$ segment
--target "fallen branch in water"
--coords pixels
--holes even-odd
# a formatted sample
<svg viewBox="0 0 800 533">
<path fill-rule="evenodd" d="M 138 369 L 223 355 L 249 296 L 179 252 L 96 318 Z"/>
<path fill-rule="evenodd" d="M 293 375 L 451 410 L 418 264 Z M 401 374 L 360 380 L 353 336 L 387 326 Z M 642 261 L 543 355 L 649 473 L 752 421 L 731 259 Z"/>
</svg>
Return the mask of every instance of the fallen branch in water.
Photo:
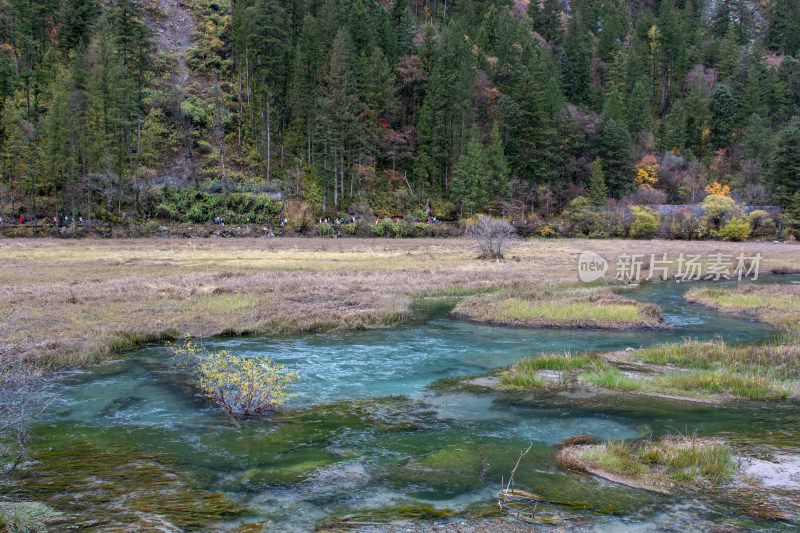
<svg viewBox="0 0 800 533">
<path fill-rule="evenodd" d="M 530 439 L 528 448 L 520 453 L 520 456 L 511 472 L 508 483 L 501 490 L 498 494 L 498 504 L 500 508 L 507 516 L 521 520 L 526 522 L 534 517 L 538 507 L 538 503 L 542 499 L 534 494 L 524 491 L 518 491 L 513 489 L 513 482 L 514 476 L 522 460 L 530 451 L 533 445 L 532 439 Z M 518 500 L 532 501 L 536 502 L 533 511 L 529 517 L 520 515 L 520 513 L 513 512 L 505 505 L 507 498 Z M 503 481 L 501 477 L 501 488 L 503 485 Z"/>
</svg>

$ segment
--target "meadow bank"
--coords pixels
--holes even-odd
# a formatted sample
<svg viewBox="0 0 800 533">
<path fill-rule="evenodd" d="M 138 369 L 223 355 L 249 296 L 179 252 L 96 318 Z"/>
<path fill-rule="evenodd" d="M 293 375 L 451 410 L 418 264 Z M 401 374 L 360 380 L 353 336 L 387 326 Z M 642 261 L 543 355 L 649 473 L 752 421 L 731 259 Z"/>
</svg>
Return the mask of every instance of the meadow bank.
<svg viewBox="0 0 800 533">
<path fill-rule="evenodd" d="M 791 270 L 800 264 L 800 246 L 763 243 L 557 239 L 521 240 L 509 248 L 504 261 L 480 261 L 471 242 L 460 239 L 355 239 L 299 238 L 72 240 L 46 239 L 0 240 L 0 308 L 24 321 L 35 340 L 29 353 L 49 367 L 78 366 L 143 343 L 161 339 L 255 333 L 276 334 L 388 327 L 413 319 L 413 301 L 418 298 L 488 293 L 505 288 L 556 288 L 578 284 L 577 261 L 582 251 L 596 251 L 612 265 L 622 256 L 664 254 L 676 260 L 682 252 L 709 258 L 715 254 L 762 254 L 761 272 Z"/>
</svg>

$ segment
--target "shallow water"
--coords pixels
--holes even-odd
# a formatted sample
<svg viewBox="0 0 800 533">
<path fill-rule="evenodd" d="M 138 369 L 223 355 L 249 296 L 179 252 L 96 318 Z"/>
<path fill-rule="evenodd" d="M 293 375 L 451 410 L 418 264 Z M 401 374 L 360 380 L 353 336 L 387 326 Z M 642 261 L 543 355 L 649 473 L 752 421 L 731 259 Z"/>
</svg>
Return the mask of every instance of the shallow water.
<svg viewBox="0 0 800 533">
<path fill-rule="evenodd" d="M 502 398 L 487 394 L 456 393 L 438 394 L 425 389 L 432 381 L 447 377 L 482 374 L 530 355 L 546 352 L 577 352 L 638 347 L 690 338 L 709 339 L 720 336 L 727 342 L 758 342 L 776 335 L 769 326 L 687 305 L 682 298 L 688 284 L 657 284 L 622 290 L 627 297 L 659 304 L 671 329 L 621 332 L 498 328 L 451 320 L 442 302 L 425 303 L 424 318 L 415 324 L 392 329 L 334 334 L 217 339 L 209 344 L 245 355 L 267 354 L 277 362 L 297 368 L 302 379 L 282 421 L 236 423 L 194 395 L 183 374 L 173 369 L 165 346 L 152 346 L 126 354 L 125 358 L 70 377 L 57 387 L 59 400 L 46 423 L 35 429 L 45 437 L 41 445 L 55 447 L 75 441 L 90 441 L 100 447 L 129 442 L 146 451 L 168 453 L 181 470 L 211 491 L 224 491 L 250 511 L 237 522 L 270 520 L 271 527 L 286 531 L 311 529 L 322 516 L 367 507 L 382 507 L 411 501 L 459 509 L 491 498 L 529 440 L 536 444 L 516 482 L 553 500 L 580 501 L 596 512 L 611 506 L 630 523 L 644 523 L 672 504 L 659 497 L 556 471 L 550 446 L 568 436 L 590 433 L 600 438 L 631 438 L 642 434 L 672 432 L 742 433 L 754 429 L 780 437 L 786 429 L 800 427 L 798 415 L 790 408 L 755 409 L 717 408 L 651 399 L 623 400 L 599 408 L 576 401 L 549 402 L 531 398 Z M 722 516 L 726 510 L 703 503 L 697 512 L 703 516 Z M 401 397 L 382 403 L 352 401 L 389 396 Z M 319 407 L 337 402 L 336 408 Z"/>
</svg>

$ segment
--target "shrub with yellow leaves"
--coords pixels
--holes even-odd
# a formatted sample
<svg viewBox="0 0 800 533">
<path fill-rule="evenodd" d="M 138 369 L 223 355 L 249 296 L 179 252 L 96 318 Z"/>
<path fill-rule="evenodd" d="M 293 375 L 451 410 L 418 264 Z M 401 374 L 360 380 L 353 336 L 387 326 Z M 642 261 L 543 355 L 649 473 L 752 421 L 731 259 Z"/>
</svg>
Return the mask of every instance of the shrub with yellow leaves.
<svg viewBox="0 0 800 533">
<path fill-rule="evenodd" d="M 731 190 L 729 185 L 723 185 L 718 182 L 714 182 L 714 183 L 707 185 L 705 189 L 708 194 L 714 196 L 718 196 L 731 197 Z"/>
<path fill-rule="evenodd" d="M 192 373 L 198 386 L 208 399 L 237 416 L 250 416 L 263 414 L 276 410 L 289 399 L 297 396 L 288 392 L 290 385 L 298 381 L 299 375 L 297 371 L 289 371 L 282 365 L 274 364 L 266 355 L 247 358 L 232 354 L 228 350 L 209 351 L 194 341 L 187 340 L 182 347 L 172 347 L 175 358 Z"/>
<path fill-rule="evenodd" d="M 636 182 L 641 185 L 651 185 L 656 183 L 658 178 L 659 165 L 655 157 L 648 154 L 642 158 L 642 159 L 637 165 L 637 174 L 635 178 Z"/>
</svg>

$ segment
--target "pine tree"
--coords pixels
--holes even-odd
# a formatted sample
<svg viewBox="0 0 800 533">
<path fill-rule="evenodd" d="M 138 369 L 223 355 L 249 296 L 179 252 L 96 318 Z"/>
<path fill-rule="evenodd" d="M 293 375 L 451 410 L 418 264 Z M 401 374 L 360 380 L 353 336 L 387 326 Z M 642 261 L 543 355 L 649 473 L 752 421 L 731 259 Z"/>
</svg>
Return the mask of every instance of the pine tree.
<svg viewBox="0 0 800 533">
<path fill-rule="evenodd" d="M 360 60 L 361 84 L 361 95 L 371 115 L 375 118 L 394 113 L 397 107 L 395 74 L 381 49 L 377 47 L 372 50 L 371 56 L 364 52 Z"/>
<path fill-rule="evenodd" d="M 493 123 L 490 133 L 489 142 L 486 152 L 486 159 L 488 167 L 487 179 L 487 183 L 484 187 L 489 197 L 505 201 L 508 200 L 511 188 L 509 166 L 506 157 L 498 121 Z"/>
<path fill-rule="evenodd" d="M 607 94 L 603 109 L 602 116 L 604 120 L 614 119 L 619 124 L 625 124 L 626 120 L 623 102 L 619 92 L 614 88 Z"/>
<path fill-rule="evenodd" d="M 712 92 L 709 107 L 711 115 L 709 125 L 711 133 L 712 143 L 716 148 L 725 147 L 729 145 L 732 141 L 735 127 L 734 122 L 736 114 L 736 101 L 730 89 L 727 85 L 717 84 Z"/>
<path fill-rule="evenodd" d="M 291 135 L 287 142 L 288 147 L 295 150 L 299 153 L 305 152 L 305 160 L 310 163 L 312 159 L 312 153 L 314 122 L 314 114 L 317 104 L 318 80 L 323 62 L 316 22 L 314 18 L 309 15 L 304 19 L 302 28 L 295 49 L 291 84 L 289 94 L 289 101 L 291 112 Z"/>
<path fill-rule="evenodd" d="M 800 0 L 769 0 L 766 9 L 764 37 L 765 44 L 768 49 L 780 54 L 797 56 L 800 51 Z"/>
<path fill-rule="evenodd" d="M 265 168 L 267 182 L 271 181 L 272 171 L 272 146 L 275 115 L 276 108 L 282 105 L 285 94 L 286 73 L 285 69 L 289 43 L 286 11 L 278 0 L 258 0 L 255 6 L 246 10 L 249 21 L 246 47 L 248 55 L 247 62 L 251 70 L 250 79 L 251 91 L 255 98 L 255 112 L 251 115 L 253 128 L 261 137 L 261 161 Z M 256 123 L 260 124 L 260 128 L 255 127 Z"/>
<path fill-rule="evenodd" d="M 627 108 L 627 120 L 628 128 L 632 135 L 636 135 L 643 131 L 649 130 L 651 124 L 650 101 L 647 87 L 643 81 L 638 80 L 633 87 L 629 100 L 629 104 Z"/>
<path fill-rule="evenodd" d="M 62 6 L 61 20 L 62 24 L 59 31 L 58 40 L 59 47 L 65 51 L 85 48 L 89 42 L 92 26 L 97 16 L 97 6 L 95 0 L 66 0 Z"/>
<path fill-rule="evenodd" d="M 770 169 L 770 176 L 775 197 L 781 205 L 786 205 L 794 194 L 800 189 L 800 116 L 795 116 L 779 134 L 775 154 Z"/>
<path fill-rule="evenodd" d="M 610 193 L 615 197 L 619 197 L 625 194 L 631 189 L 633 182 L 633 158 L 630 138 L 626 128 L 611 119 L 604 126 L 599 145 L 599 155 L 602 159 L 602 166 Z"/>
<path fill-rule="evenodd" d="M 621 48 L 621 44 L 624 40 L 628 29 L 627 8 L 625 4 L 619 0 L 608 0 L 602 3 L 601 12 L 602 23 L 597 45 L 597 56 L 606 61 L 611 61 L 615 55 Z"/>
<path fill-rule="evenodd" d="M 592 206 L 599 207 L 604 207 L 608 205 L 608 188 L 606 184 L 604 171 L 603 171 L 601 158 L 597 158 L 592 164 L 592 172 L 590 181 L 586 196 Z"/>
<path fill-rule="evenodd" d="M 574 82 L 568 88 L 567 96 L 572 100 L 579 103 L 588 101 L 591 82 L 591 71 L 592 45 L 590 35 L 587 31 L 579 15 L 573 15 L 568 22 L 564 50 L 569 61 Z"/>
<path fill-rule="evenodd" d="M 323 138 L 329 141 L 328 150 L 328 167 L 333 170 L 333 181 L 334 205 L 338 205 L 339 198 L 343 198 L 345 194 L 345 170 L 350 166 L 352 153 L 358 146 L 362 139 L 363 128 L 360 119 L 361 104 L 358 97 L 357 86 L 351 65 L 349 32 L 343 27 L 337 33 L 333 43 L 330 58 L 324 75 L 321 93 L 323 97 L 320 102 L 320 113 L 325 116 Z"/>
<path fill-rule="evenodd" d="M 443 194 L 446 190 L 446 170 L 449 157 L 448 110 L 448 84 L 444 66 L 438 62 L 433 68 L 428 84 L 424 101 L 419 113 L 418 124 L 420 139 L 419 160 L 417 164 L 417 176 L 426 177 L 430 186 L 436 191 Z"/>
<path fill-rule="evenodd" d="M 404 55 L 412 54 L 414 51 L 414 41 L 415 21 L 412 10 L 410 5 L 406 5 L 401 17 L 397 24 L 396 40 L 401 54 Z"/>
<path fill-rule="evenodd" d="M 561 19 L 562 12 L 559 0 L 543 0 L 542 7 L 538 14 L 538 18 L 534 20 L 534 29 L 544 38 L 549 42 L 557 45 L 562 43 L 563 37 L 563 31 Z"/>
<path fill-rule="evenodd" d="M 453 180 L 450 193 L 453 200 L 461 206 L 461 214 L 470 216 L 485 209 L 487 205 L 488 192 L 486 188 L 490 169 L 487 163 L 484 150 L 479 138 L 478 130 L 474 127 L 471 132 L 465 149 L 453 169 Z"/>
</svg>

